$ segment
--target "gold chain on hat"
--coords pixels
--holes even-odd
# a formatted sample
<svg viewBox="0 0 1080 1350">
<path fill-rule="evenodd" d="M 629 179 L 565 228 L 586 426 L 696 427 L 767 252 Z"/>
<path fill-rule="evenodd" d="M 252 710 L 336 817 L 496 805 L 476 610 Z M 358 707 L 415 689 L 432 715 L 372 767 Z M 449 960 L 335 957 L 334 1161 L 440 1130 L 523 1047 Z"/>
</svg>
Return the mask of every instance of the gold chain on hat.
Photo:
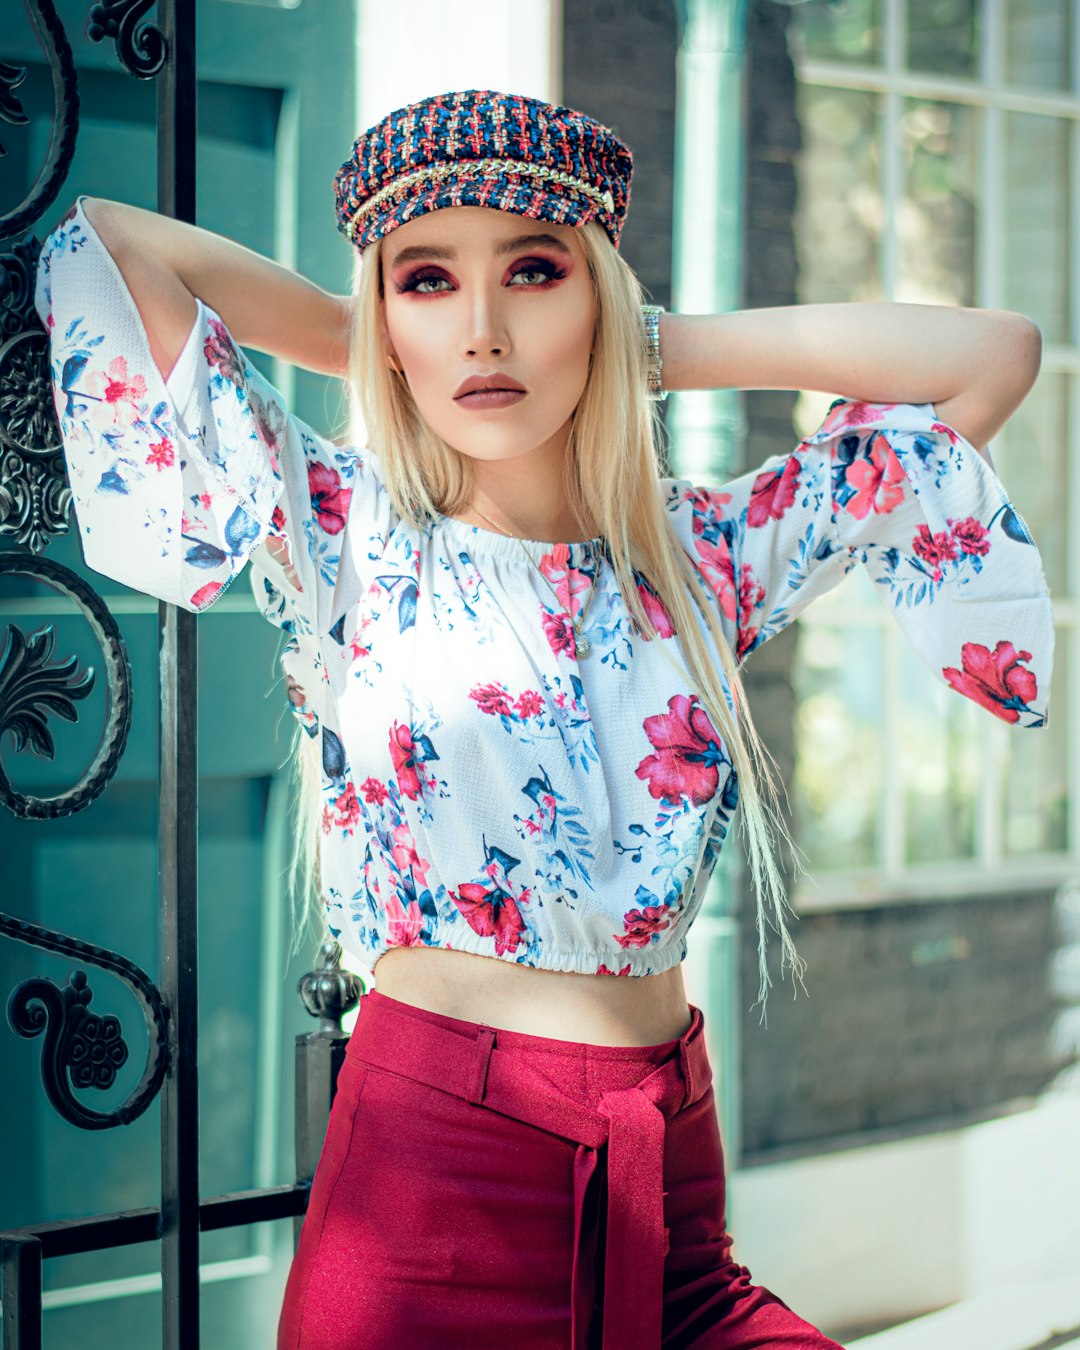
<svg viewBox="0 0 1080 1350">
<path fill-rule="evenodd" d="M 585 616 L 599 579 L 600 562 L 598 558 L 596 568 L 585 604 L 576 619 L 570 614 L 574 635 L 574 659 L 587 657 L 591 651 L 591 644 L 582 632 Z M 524 541 L 505 530 L 474 505 L 473 509 L 486 521 L 509 538 L 517 538 L 526 556 L 536 569 L 550 589 L 558 602 L 562 604 L 557 592 L 525 546 Z"/>
</svg>

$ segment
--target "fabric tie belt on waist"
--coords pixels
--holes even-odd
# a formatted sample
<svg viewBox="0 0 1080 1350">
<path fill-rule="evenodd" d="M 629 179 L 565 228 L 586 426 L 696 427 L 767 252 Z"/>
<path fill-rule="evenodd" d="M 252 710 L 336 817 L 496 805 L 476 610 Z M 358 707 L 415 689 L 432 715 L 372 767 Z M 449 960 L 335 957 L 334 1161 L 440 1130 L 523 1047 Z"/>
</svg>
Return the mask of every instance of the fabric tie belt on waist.
<svg viewBox="0 0 1080 1350">
<path fill-rule="evenodd" d="M 663 1162 L 666 1119 L 700 1099 L 712 1084 L 712 1071 L 706 1054 L 701 1011 L 693 1007 L 691 1024 L 668 1059 L 631 1088 L 603 1093 L 595 1111 L 557 1092 L 520 1054 L 498 1048 L 498 1029 L 481 1027 L 472 1050 L 462 1054 L 466 1035 L 426 1022 L 416 1044 L 401 1039 L 399 1016 L 375 999 L 365 998 L 362 1013 L 363 1043 L 351 1046 L 352 1054 L 369 1066 L 422 1083 L 578 1144 L 574 1165 L 574 1237 L 571 1290 L 572 1314 L 571 1350 L 586 1350 L 595 1291 L 593 1282 L 600 1215 L 596 1206 L 586 1215 L 586 1195 L 600 1162 L 600 1150 L 607 1145 L 607 1213 L 603 1306 L 603 1350 L 656 1350 L 661 1344 L 664 1264 L 669 1237 L 663 1222 Z"/>
</svg>

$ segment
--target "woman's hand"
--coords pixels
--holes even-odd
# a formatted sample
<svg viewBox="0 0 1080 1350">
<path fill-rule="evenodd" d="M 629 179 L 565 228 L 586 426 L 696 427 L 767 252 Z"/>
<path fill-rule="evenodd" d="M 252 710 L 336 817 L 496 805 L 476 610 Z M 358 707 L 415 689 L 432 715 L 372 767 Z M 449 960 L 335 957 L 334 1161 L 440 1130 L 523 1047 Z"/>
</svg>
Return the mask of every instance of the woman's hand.
<svg viewBox="0 0 1080 1350">
<path fill-rule="evenodd" d="M 886 302 L 862 302 L 843 304 L 813 304 L 739 311 L 720 315 L 663 315 L 660 330 L 664 385 L 666 389 L 765 388 L 818 390 L 868 402 L 933 403 L 937 414 L 977 448 L 983 448 L 1017 408 L 1035 382 L 1041 359 L 1041 334 L 1034 322 L 1014 312 Z"/>
<path fill-rule="evenodd" d="M 330 294 L 293 271 L 215 233 L 147 210 L 104 199 L 86 198 L 83 211 L 118 266 L 141 314 L 155 362 L 165 378 L 172 372 L 196 316 L 196 295 L 218 314 L 240 346 L 249 346 L 320 374 L 346 376 L 352 297 Z"/>
</svg>

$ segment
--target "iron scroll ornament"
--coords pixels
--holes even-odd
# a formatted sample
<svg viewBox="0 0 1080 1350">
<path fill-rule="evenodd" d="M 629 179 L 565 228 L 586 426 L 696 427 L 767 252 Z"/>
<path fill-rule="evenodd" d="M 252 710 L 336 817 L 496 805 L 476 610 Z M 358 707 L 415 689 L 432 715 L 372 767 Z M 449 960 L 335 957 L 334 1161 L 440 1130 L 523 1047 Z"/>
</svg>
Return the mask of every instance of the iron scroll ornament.
<svg viewBox="0 0 1080 1350">
<path fill-rule="evenodd" d="M 129 74 L 139 79 L 150 79 L 157 75 L 163 67 L 167 56 L 167 44 L 161 30 L 149 23 L 137 28 L 141 18 L 152 8 L 156 0 L 105 0 L 90 9 L 87 35 L 92 41 L 99 42 L 109 38 L 115 40 L 117 57 Z"/>
<path fill-rule="evenodd" d="M 129 1124 L 139 1117 L 156 1097 L 170 1067 L 169 1011 L 156 987 L 139 965 L 114 952 L 0 912 L 0 934 L 34 947 L 75 957 L 112 973 L 131 989 L 142 1011 L 149 1039 L 147 1060 L 139 1082 L 125 1100 L 111 1112 L 101 1112 L 87 1107 L 75 1096 L 71 1086 L 103 1088 L 111 1086 L 128 1053 L 117 1018 L 88 1012 L 92 995 L 84 972 L 76 969 L 62 991 L 53 981 L 39 976 L 19 983 L 8 998 L 7 1010 L 8 1022 L 17 1034 L 29 1039 L 45 1033 L 40 1071 L 45 1092 L 57 1113 L 79 1129 L 96 1130 Z"/>
<path fill-rule="evenodd" d="M 113 776 L 126 746 L 132 719 L 132 678 L 128 654 L 117 623 L 100 596 L 71 570 L 54 561 L 19 552 L 0 552 L 0 574 L 18 574 L 44 580 L 76 603 L 95 634 L 106 663 L 108 708 L 106 725 L 94 758 L 78 782 L 57 796 L 44 798 L 20 793 L 13 788 L 0 759 L 0 802 L 18 817 L 26 819 L 52 819 L 73 814 L 96 800 Z M 15 625 L 8 625 L 6 644 L 0 654 L 0 738 L 5 730 L 13 733 L 20 749 L 28 740 L 37 753 L 52 758 L 52 745 L 45 718 L 46 709 L 75 721 L 72 700 L 89 694 L 94 678 L 93 667 L 73 682 L 74 658 L 60 667 L 45 664 L 52 649 L 52 629 L 38 630 L 28 641 Z"/>
<path fill-rule="evenodd" d="M 0 240 L 23 234 L 55 201 L 68 175 L 74 153 L 78 130 L 79 96 L 73 54 L 62 24 L 51 0 L 24 0 L 39 41 L 46 52 L 52 80 L 54 109 L 48 153 L 28 196 L 11 211 L 0 213 Z M 0 62 L 0 119 L 12 125 L 26 125 L 29 121 L 14 91 L 26 76 L 26 68 Z M 7 152 L 0 142 L 0 157 Z"/>
</svg>

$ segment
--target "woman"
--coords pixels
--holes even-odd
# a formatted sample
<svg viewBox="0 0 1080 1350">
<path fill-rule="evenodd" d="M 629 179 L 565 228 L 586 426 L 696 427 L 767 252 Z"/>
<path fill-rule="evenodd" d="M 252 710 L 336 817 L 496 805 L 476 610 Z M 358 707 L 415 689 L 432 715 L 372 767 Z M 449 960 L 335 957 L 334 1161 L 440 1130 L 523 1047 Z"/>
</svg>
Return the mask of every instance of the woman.
<svg viewBox="0 0 1080 1350">
<path fill-rule="evenodd" d="M 741 791 L 762 935 L 772 923 L 796 972 L 771 845 L 771 788 L 737 675 L 743 658 L 861 561 L 918 649 L 945 682 L 1015 725 L 1043 725 L 1053 639 L 1038 552 L 979 452 L 1031 388 L 1039 362 L 1039 331 L 1019 315 L 890 305 L 817 306 L 656 321 L 616 249 L 629 198 L 631 154 L 609 130 L 579 113 L 520 97 L 468 90 L 399 109 L 360 137 L 334 183 L 338 222 L 360 259 L 354 297 L 334 297 L 221 237 L 114 203 L 80 200 L 45 244 L 37 304 L 52 333 L 54 388 L 88 565 L 191 610 L 206 609 L 251 559 L 259 607 L 288 634 L 282 661 L 302 740 L 322 759 L 313 822 L 329 928 L 375 973 L 350 1044 L 278 1330 L 280 1350 L 383 1347 L 814 1348 L 834 1345 L 735 1264 L 726 1232 L 723 1163 L 699 1011 L 687 1005 L 679 971 L 688 933 Z M 796 449 L 718 491 L 659 476 L 648 392 L 725 386 L 844 390 L 822 427 Z M 367 448 L 329 443 L 291 415 L 236 342 L 348 379 L 366 424 Z"/>
</svg>

